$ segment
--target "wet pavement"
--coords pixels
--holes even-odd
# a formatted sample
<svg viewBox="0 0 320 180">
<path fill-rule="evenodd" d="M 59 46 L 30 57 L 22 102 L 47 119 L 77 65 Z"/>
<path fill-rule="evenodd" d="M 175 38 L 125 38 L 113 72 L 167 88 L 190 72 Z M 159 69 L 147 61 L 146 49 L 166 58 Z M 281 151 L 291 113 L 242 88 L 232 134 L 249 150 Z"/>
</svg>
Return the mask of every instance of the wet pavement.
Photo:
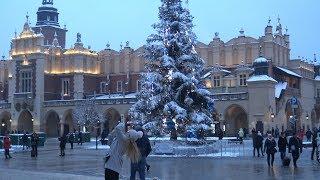
<svg viewBox="0 0 320 180">
<path fill-rule="evenodd" d="M 250 144 L 248 143 L 244 148 L 247 152 L 245 156 L 233 157 L 164 157 L 154 156 L 149 158 L 148 162 L 151 166 L 151 170 L 148 174 L 149 178 L 157 177 L 162 180 L 206 180 L 217 179 L 226 180 L 257 179 L 261 180 L 278 179 L 303 179 L 307 180 L 320 179 L 320 163 L 310 160 L 310 149 L 305 149 L 298 163 L 299 168 L 295 169 L 291 167 L 286 168 L 282 167 L 279 159 L 279 152 L 276 156 L 275 164 L 273 168 L 268 168 L 266 164 L 266 157 L 251 157 L 250 152 Z M 86 148 L 75 145 L 76 149 L 72 150 L 66 149 L 66 157 L 59 157 L 58 142 L 50 139 L 45 148 L 39 149 L 39 155 L 37 159 L 32 159 L 29 152 L 21 152 L 13 154 L 14 159 L 8 160 L 0 158 L 0 180 L 12 179 L 17 180 L 21 179 L 25 180 L 30 179 L 34 180 L 55 179 L 103 179 L 103 156 L 106 150 L 87 150 Z"/>
</svg>

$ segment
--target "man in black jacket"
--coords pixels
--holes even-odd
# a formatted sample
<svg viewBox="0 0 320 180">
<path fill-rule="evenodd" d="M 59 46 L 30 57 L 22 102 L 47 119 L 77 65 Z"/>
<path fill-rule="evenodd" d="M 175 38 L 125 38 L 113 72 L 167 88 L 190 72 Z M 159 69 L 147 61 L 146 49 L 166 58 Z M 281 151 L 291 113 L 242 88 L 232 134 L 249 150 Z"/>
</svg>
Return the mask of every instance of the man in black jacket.
<svg viewBox="0 0 320 180">
<path fill-rule="evenodd" d="M 293 154 L 292 155 L 294 166 L 295 167 L 297 167 L 297 160 L 298 160 L 300 155 L 302 152 L 302 142 L 298 137 L 296 132 L 293 137 L 290 138 L 288 147 L 289 149 L 289 153 Z"/>
<path fill-rule="evenodd" d="M 318 148 L 317 142 L 317 138 L 318 132 L 316 128 L 315 128 L 313 133 L 312 134 L 312 149 L 311 156 L 311 160 L 314 160 L 314 155 Z"/>
<path fill-rule="evenodd" d="M 284 132 L 281 132 L 281 135 L 278 140 L 278 146 L 281 157 L 282 161 L 286 155 L 286 150 L 288 143 L 288 141 L 287 140 Z"/>
<path fill-rule="evenodd" d="M 138 139 L 136 142 L 140 152 L 141 158 L 139 162 L 137 163 L 131 163 L 131 173 L 130 180 L 135 180 L 135 176 L 137 171 L 139 172 L 139 175 L 141 180 L 145 180 L 145 170 L 147 165 L 146 160 L 146 159 L 151 152 L 151 145 L 149 140 L 147 136 L 143 130 L 141 126 L 139 126 L 134 129 L 137 131 L 142 131 L 143 133 L 143 134 L 142 138 Z"/>
</svg>

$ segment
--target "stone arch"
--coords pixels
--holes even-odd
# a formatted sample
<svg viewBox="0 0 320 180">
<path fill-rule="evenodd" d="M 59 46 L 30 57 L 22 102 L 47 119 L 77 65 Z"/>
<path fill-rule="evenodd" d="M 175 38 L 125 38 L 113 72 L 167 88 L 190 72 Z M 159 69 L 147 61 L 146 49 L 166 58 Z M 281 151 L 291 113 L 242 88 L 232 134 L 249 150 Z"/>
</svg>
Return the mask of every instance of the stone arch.
<svg viewBox="0 0 320 180">
<path fill-rule="evenodd" d="M 18 119 L 18 131 L 22 131 L 21 132 L 25 131 L 29 133 L 32 133 L 33 131 L 33 122 L 34 120 L 32 114 L 27 110 L 25 110 L 21 112 Z"/>
<path fill-rule="evenodd" d="M 53 110 L 50 110 L 50 111 L 46 113 L 45 119 L 46 125 L 46 133 L 48 137 L 58 137 L 60 134 L 60 120 L 59 116 L 57 112 Z"/>
<path fill-rule="evenodd" d="M 68 134 L 66 133 L 73 132 L 75 130 L 79 130 L 75 125 L 73 117 L 73 111 L 74 110 L 70 109 L 64 112 L 63 120 L 61 125 L 63 125 L 63 131 L 62 133 Z"/>
<path fill-rule="evenodd" d="M 5 111 L 6 112 L 2 112 L 0 116 L 0 135 L 6 135 L 4 134 L 11 131 L 11 115 L 10 113 Z"/>
<path fill-rule="evenodd" d="M 236 136 L 240 128 L 247 132 L 249 131 L 249 126 L 248 115 L 244 108 L 241 106 L 237 104 L 232 104 L 234 105 L 230 105 L 225 111 L 224 116 L 224 122 L 226 126 L 226 131 L 227 135 Z"/>
<path fill-rule="evenodd" d="M 110 108 L 106 110 L 104 114 L 104 118 L 103 129 L 105 129 L 110 132 L 114 129 L 114 128 L 121 120 L 121 116 L 119 112 L 115 109 L 114 108 Z"/>
</svg>

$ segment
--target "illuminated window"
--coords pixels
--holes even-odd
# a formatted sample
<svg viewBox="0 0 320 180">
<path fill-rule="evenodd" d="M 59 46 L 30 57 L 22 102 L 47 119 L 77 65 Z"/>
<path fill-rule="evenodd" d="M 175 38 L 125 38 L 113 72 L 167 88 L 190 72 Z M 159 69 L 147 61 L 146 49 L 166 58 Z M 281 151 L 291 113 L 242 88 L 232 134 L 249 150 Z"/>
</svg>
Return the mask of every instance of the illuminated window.
<svg viewBox="0 0 320 180">
<path fill-rule="evenodd" d="M 64 79 L 62 79 L 62 93 L 65 97 L 66 96 L 70 95 L 70 79 L 66 78 Z"/>
<path fill-rule="evenodd" d="M 214 76 L 214 82 L 213 80 L 214 84 L 214 87 L 220 87 L 221 85 L 220 76 Z"/>
<path fill-rule="evenodd" d="M 107 91 L 107 83 L 105 82 L 101 82 L 100 85 L 100 93 L 106 93 Z"/>
<path fill-rule="evenodd" d="M 120 81 L 117 81 L 117 92 L 122 92 L 122 83 L 124 82 Z"/>
<path fill-rule="evenodd" d="M 245 74 L 243 74 L 239 76 L 240 84 L 240 86 L 246 86 L 247 84 L 247 75 Z"/>
<path fill-rule="evenodd" d="M 32 72 L 30 71 L 22 71 L 20 74 L 20 92 L 24 93 L 29 92 L 33 91 L 32 90 Z"/>
</svg>

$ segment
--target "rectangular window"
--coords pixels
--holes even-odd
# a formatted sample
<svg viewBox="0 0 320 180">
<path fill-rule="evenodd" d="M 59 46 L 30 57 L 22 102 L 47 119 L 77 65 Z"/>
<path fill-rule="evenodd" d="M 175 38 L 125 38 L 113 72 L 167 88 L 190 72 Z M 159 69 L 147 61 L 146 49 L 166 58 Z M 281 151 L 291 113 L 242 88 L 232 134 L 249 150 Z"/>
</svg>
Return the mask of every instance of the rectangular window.
<svg viewBox="0 0 320 180">
<path fill-rule="evenodd" d="M 100 93 L 106 93 L 107 91 L 107 83 L 105 82 L 101 82 L 100 85 Z"/>
<path fill-rule="evenodd" d="M 214 76 L 214 87 L 220 87 L 221 85 L 220 80 L 220 76 Z"/>
<path fill-rule="evenodd" d="M 62 95 L 65 96 L 66 96 L 70 95 L 70 79 L 66 78 L 64 79 L 62 79 Z"/>
<path fill-rule="evenodd" d="M 30 71 L 22 71 L 20 74 L 20 92 L 23 93 L 31 92 L 32 90 L 32 72 Z"/>
<path fill-rule="evenodd" d="M 137 82 L 137 91 L 138 93 L 141 89 L 141 81 L 139 79 Z"/>
<path fill-rule="evenodd" d="M 117 92 L 122 92 L 122 83 L 124 82 L 120 81 L 117 81 Z"/>
<path fill-rule="evenodd" d="M 247 84 L 247 78 L 246 74 L 242 74 L 244 75 L 240 75 L 239 78 L 240 82 L 240 86 L 246 86 Z"/>
<path fill-rule="evenodd" d="M 320 89 L 317 89 L 317 98 L 320 98 Z"/>
</svg>

